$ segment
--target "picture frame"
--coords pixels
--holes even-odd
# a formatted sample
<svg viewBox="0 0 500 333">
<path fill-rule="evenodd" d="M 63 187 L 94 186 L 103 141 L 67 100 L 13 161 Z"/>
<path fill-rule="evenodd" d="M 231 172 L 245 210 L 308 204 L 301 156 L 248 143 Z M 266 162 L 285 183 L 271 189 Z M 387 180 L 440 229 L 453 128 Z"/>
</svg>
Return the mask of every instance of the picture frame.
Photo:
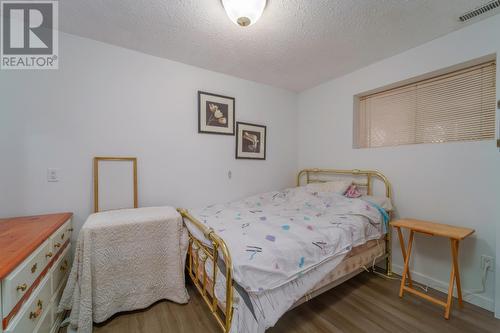
<svg viewBox="0 0 500 333">
<path fill-rule="evenodd" d="M 104 157 L 94 157 L 93 162 L 93 176 L 94 198 L 94 213 L 102 211 L 130 208 L 138 208 L 137 162 L 137 157 L 116 157 L 106 156 Z"/>
<path fill-rule="evenodd" d="M 204 133 L 226 135 L 235 135 L 235 98 L 201 91 L 198 91 L 198 133 Z"/>
<path fill-rule="evenodd" d="M 236 148 L 235 155 L 236 159 L 247 159 L 264 160 L 266 159 L 267 131 L 267 127 L 263 125 L 241 122 L 236 122 Z"/>
</svg>

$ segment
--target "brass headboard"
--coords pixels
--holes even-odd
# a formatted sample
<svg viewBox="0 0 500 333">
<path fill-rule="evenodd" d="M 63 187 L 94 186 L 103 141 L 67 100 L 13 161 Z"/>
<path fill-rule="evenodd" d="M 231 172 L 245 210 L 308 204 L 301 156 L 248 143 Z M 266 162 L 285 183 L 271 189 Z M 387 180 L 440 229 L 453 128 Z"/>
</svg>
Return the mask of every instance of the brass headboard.
<svg viewBox="0 0 500 333">
<path fill-rule="evenodd" d="M 322 177 L 335 175 L 348 176 L 353 176 L 354 178 L 353 184 L 357 185 L 359 187 L 365 188 L 368 195 L 373 195 L 373 183 L 374 179 L 380 180 L 385 186 L 385 195 L 392 200 L 392 192 L 390 184 L 386 176 L 380 172 L 375 170 L 363 170 L 355 169 L 351 170 L 331 169 L 322 169 L 315 168 L 311 169 L 304 169 L 299 172 L 297 176 L 297 186 L 301 185 L 301 179 L 305 177 L 306 184 L 312 183 L 325 182 L 329 179 L 322 179 Z"/>
</svg>

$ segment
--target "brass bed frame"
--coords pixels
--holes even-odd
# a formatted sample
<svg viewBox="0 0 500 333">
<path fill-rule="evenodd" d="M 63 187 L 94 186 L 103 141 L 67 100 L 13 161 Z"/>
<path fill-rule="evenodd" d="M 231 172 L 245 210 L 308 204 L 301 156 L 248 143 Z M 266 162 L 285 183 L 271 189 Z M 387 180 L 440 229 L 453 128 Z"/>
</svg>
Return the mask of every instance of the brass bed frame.
<svg viewBox="0 0 500 333">
<path fill-rule="evenodd" d="M 200 230 L 211 245 L 207 246 L 189 232 L 189 241 L 186 264 L 186 268 L 193 283 L 209 307 L 211 312 L 224 333 L 229 333 L 233 314 L 233 277 L 231 255 L 223 239 L 216 234 L 213 230 L 206 227 L 185 209 L 177 208 L 178 212 Z M 301 180 L 305 177 L 306 184 L 324 182 L 329 180 L 321 177 L 342 176 L 349 176 L 354 178 L 353 184 L 365 189 L 367 195 L 372 195 L 374 178 L 380 181 L 385 185 L 385 196 L 392 200 L 392 193 L 389 181 L 381 172 L 372 170 L 305 169 L 299 172 L 297 176 L 297 186 L 301 185 Z M 221 304 L 215 294 L 215 289 L 218 271 L 218 263 L 221 258 L 223 260 L 226 280 L 226 294 L 225 304 Z M 391 242 L 391 231 L 385 235 L 385 254 L 377 259 L 386 259 L 386 272 L 388 276 L 392 275 Z M 209 257 L 212 262 L 211 278 L 207 276 L 205 264 Z M 203 265 L 200 270 L 200 263 Z"/>
</svg>

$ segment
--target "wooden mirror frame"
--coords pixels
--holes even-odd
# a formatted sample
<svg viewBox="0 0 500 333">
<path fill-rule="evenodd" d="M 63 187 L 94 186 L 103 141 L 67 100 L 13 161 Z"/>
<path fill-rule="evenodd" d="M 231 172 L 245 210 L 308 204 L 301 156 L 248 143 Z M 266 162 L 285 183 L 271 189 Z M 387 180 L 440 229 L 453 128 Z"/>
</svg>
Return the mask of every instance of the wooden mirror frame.
<svg viewBox="0 0 500 333">
<path fill-rule="evenodd" d="M 93 161 L 94 193 L 94 211 L 95 213 L 99 212 L 99 161 L 128 161 L 133 163 L 133 192 L 134 208 L 138 208 L 138 202 L 137 179 L 137 158 L 133 157 L 94 157 Z"/>
</svg>

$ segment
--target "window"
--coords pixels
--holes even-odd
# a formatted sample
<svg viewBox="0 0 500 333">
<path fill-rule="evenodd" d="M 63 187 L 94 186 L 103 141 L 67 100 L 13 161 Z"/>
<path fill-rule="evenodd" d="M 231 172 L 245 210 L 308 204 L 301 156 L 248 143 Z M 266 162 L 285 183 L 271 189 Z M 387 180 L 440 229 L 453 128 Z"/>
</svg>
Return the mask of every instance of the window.
<svg viewBox="0 0 500 333">
<path fill-rule="evenodd" d="M 482 64 L 381 92 L 360 97 L 355 122 L 355 147 L 364 148 L 423 143 L 439 143 L 444 142 L 495 139 L 495 89 L 496 67 L 495 61 Z"/>
</svg>

